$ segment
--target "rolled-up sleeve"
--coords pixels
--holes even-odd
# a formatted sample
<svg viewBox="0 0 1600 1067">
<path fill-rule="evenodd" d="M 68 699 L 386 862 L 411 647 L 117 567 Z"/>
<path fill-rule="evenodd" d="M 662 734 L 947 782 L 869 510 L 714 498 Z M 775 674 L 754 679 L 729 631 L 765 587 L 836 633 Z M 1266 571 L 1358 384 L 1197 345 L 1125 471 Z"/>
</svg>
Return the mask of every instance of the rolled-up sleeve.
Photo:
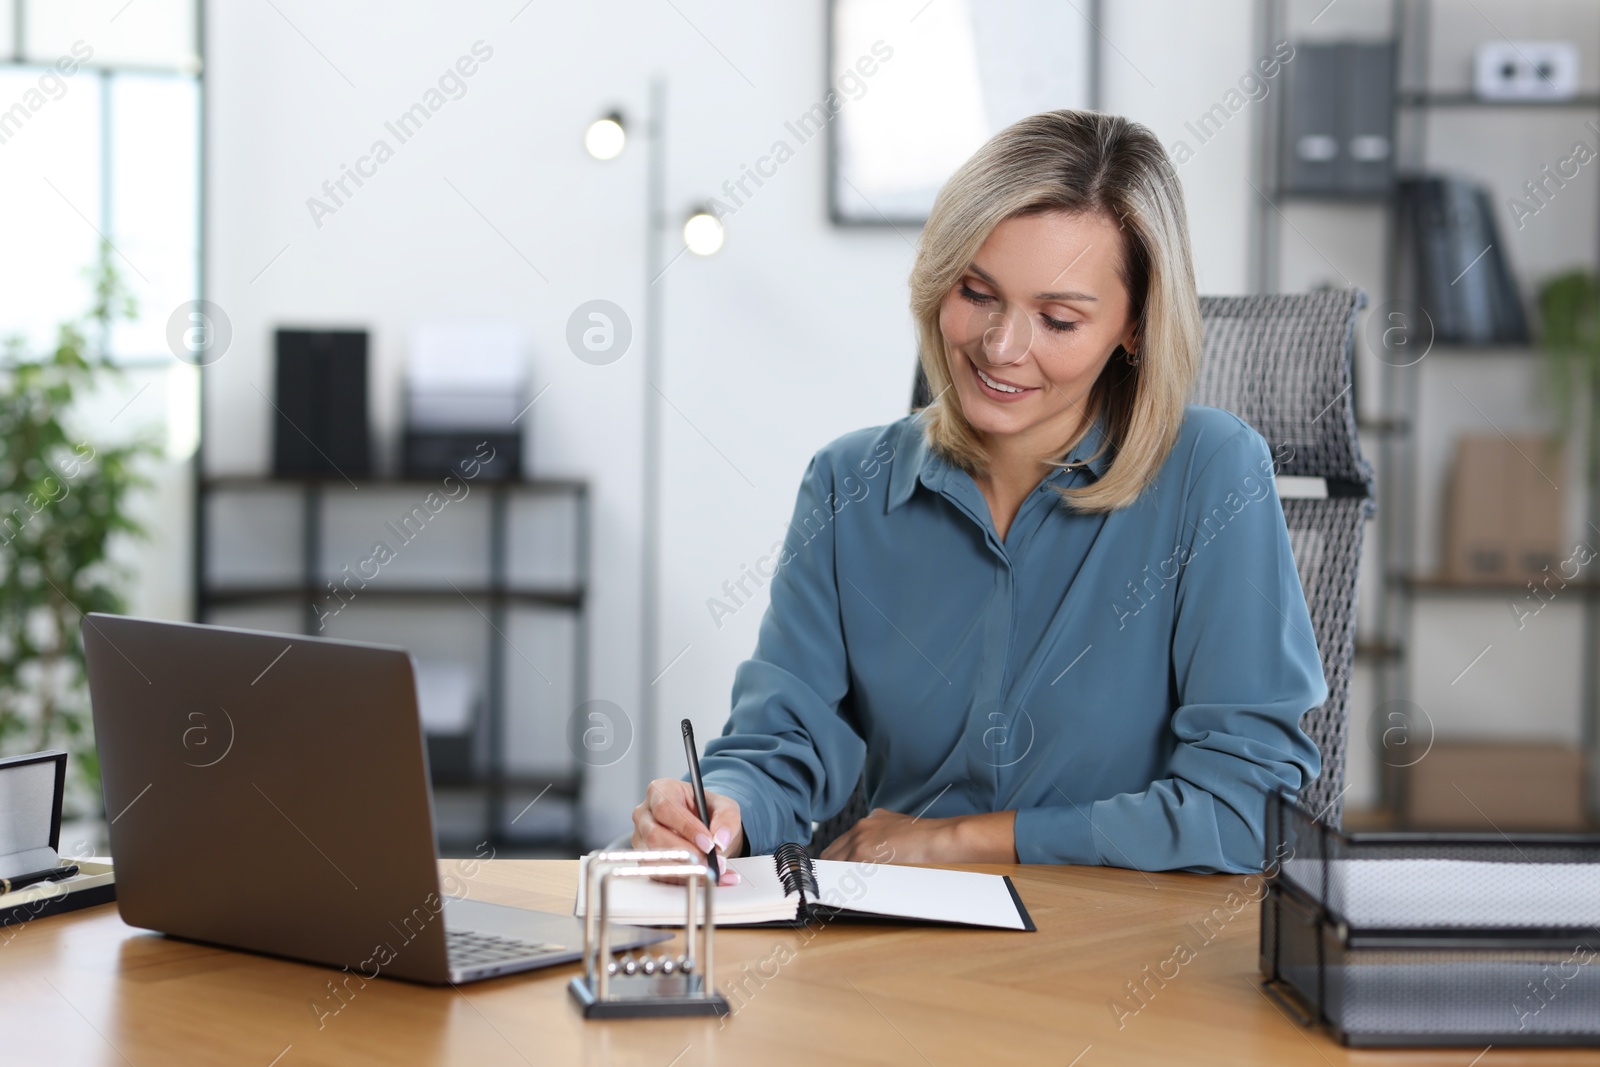
<svg viewBox="0 0 1600 1067">
<path fill-rule="evenodd" d="M 820 453 L 807 467 L 770 587 L 770 602 L 762 621 L 754 654 L 737 668 L 733 684 L 731 716 L 721 736 L 708 742 L 702 764 L 706 788 L 738 801 L 750 854 L 767 854 L 786 841 L 809 841 L 812 819 L 826 817 L 843 806 L 853 790 L 865 760 L 865 743 L 838 712 L 849 683 L 836 573 L 835 517 L 839 505 L 830 468 Z"/>
<path fill-rule="evenodd" d="M 1171 642 L 1171 671 L 1178 704 L 1170 719 L 1174 743 L 1163 777 L 1143 789 L 1085 803 L 1020 809 L 1015 822 L 1016 850 L 1022 862 L 1103 864 L 1144 869 L 1242 873 L 1261 868 L 1266 796 L 1281 789 L 1297 790 L 1320 772 L 1319 749 L 1300 727 L 1301 718 L 1328 698 L 1322 663 L 1273 479 L 1271 454 L 1260 434 L 1243 424 L 1217 448 L 1193 480 L 1185 503 Z"/>
</svg>

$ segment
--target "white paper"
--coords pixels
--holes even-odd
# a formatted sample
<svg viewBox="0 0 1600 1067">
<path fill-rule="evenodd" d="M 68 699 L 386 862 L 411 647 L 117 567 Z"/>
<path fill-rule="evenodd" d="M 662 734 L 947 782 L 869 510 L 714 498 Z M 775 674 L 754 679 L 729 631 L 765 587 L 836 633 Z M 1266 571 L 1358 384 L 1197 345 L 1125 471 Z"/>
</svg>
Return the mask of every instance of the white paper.
<svg viewBox="0 0 1600 1067">
<path fill-rule="evenodd" d="M 716 926 L 795 919 L 799 897 L 786 894 L 777 876 L 773 858 L 769 856 L 731 858 L 727 864 L 741 874 L 741 883 L 733 886 L 718 886 L 714 888 L 713 919 Z M 682 925 L 686 909 L 686 887 L 643 878 L 613 879 L 609 893 L 610 921 L 643 925 Z M 585 915 L 588 854 L 582 858 L 575 915 Z"/>
<path fill-rule="evenodd" d="M 517 325 L 509 323 L 468 321 L 428 323 L 418 326 L 413 332 L 406 368 L 407 384 L 413 391 L 428 393 L 519 391 L 526 376 L 521 330 Z"/>
<path fill-rule="evenodd" d="M 1386 860 L 1332 860 L 1329 866 L 1328 908 L 1354 927 L 1446 927 L 1581 926 L 1600 925 L 1600 864 L 1551 864 L 1422 859 Z M 1317 898 L 1322 892 L 1322 862 L 1292 858 L 1283 864 L 1284 876 Z"/>
<path fill-rule="evenodd" d="M 813 860 L 820 892 L 815 903 L 896 919 L 922 920 L 1019 930 L 1026 928 L 1004 879 L 997 875 L 873 863 Z M 798 897 L 784 893 L 772 856 L 734 858 L 728 864 L 742 876 L 740 885 L 715 888 L 714 918 L 717 926 L 795 919 Z M 611 920 L 646 925 L 682 925 L 685 910 L 684 887 L 642 879 L 617 880 L 610 891 Z M 583 859 L 575 915 L 584 915 L 587 856 Z"/>
<path fill-rule="evenodd" d="M 455 661 L 416 660 L 415 675 L 419 714 L 425 733 L 439 735 L 458 735 L 467 733 L 470 729 L 473 711 L 478 701 L 478 681 L 476 672 L 466 665 Z"/>
<path fill-rule="evenodd" d="M 48 848 L 52 826 L 56 765 L 53 761 L 14 765 L 0 771 L 0 856 Z M 3 871 L 6 876 L 28 873 L 37 868 L 19 869 Z"/>
<path fill-rule="evenodd" d="M 1020 930 L 1026 927 L 1003 877 L 984 873 L 870 863 L 817 860 L 815 864 L 820 902 L 831 907 L 844 907 L 852 911 L 905 918 Z"/>
</svg>

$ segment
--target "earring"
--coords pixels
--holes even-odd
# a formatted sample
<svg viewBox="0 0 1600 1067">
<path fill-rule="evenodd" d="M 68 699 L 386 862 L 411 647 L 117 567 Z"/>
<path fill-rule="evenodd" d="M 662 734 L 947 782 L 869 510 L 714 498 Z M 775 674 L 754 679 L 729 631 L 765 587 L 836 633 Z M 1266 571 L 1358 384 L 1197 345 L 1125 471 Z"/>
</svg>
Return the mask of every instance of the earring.
<svg viewBox="0 0 1600 1067">
<path fill-rule="evenodd" d="M 1127 364 L 1131 367 L 1138 367 L 1140 363 L 1140 357 L 1138 353 L 1124 349 L 1124 358 Z"/>
</svg>

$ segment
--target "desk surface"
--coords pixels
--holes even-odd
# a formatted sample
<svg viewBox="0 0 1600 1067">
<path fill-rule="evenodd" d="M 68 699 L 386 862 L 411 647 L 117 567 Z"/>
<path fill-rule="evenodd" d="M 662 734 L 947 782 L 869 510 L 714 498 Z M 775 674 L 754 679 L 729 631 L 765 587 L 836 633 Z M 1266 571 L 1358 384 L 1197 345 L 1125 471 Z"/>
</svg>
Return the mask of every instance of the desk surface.
<svg viewBox="0 0 1600 1067">
<path fill-rule="evenodd" d="M 0 1045 L 8 1062 L 89 1065 L 241 1064 L 256 1067 L 371 1064 L 636 1064 L 653 1067 L 859 1063 L 888 1064 L 1279 1064 L 1600 1065 L 1597 1050 L 1352 1052 L 1292 1022 L 1257 987 L 1258 913 L 1244 878 L 1165 875 L 1096 868 L 977 867 L 1010 874 L 1040 929 L 1036 934 L 835 924 L 817 932 L 725 929 L 717 937 L 717 978 L 737 1008 L 731 1018 L 584 1022 L 564 988 L 576 964 L 449 989 L 379 979 L 357 990 L 338 1013 L 319 1018 L 311 1003 L 328 1003 L 330 970 L 173 941 L 128 927 L 111 906 L 40 920 L 0 933 Z M 490 861 L 469 877 L 454 863 L 445 863 L 477 899 L 568 912 L 576 885 L 575 861 Z M 1212 940 L 1140 1006 L 1124 987 L 1172 956 L 1178 939 L 1199 940 L 1187 925 L 1215 915 Z"/>
</svg>

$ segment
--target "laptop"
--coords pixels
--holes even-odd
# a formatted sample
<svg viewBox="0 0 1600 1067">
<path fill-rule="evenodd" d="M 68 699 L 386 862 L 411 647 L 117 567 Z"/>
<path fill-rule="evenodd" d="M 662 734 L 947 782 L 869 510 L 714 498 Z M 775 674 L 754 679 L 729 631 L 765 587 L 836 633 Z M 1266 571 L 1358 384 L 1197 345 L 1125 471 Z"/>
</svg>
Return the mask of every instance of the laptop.
<svg viewBox="0 0 1600 1067">
<path fill-rule="evenodd" d="M 154 621 L 92 613 L 81 624 L 121 917 L 131 925 L 205 943 L 348 969 L 366 979 L 383 976 L 428 983 L 458 983 L 580 960 L 583 947 L 583 924 L 572 917 L 476 900 L 473 864 L 442 879 L 437 863 L 429 779 L 410 655 L 401 648 L 222 627 Z M 620 951 L 666 940 L 666 932 L 614 925 L 611 943 Z"/>
</svg>

